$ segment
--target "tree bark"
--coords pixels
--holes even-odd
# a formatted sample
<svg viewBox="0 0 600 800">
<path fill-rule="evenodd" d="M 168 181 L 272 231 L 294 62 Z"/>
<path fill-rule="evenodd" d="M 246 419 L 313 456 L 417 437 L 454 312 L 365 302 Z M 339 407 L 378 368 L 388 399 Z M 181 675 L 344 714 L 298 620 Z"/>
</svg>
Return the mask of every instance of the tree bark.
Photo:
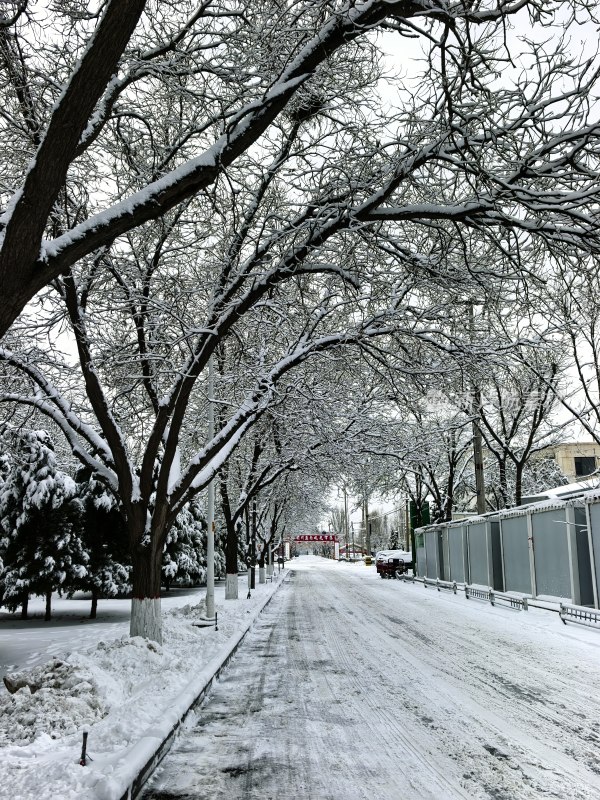
<svg viewBox="0 0 600 800">
<path fill-rule="evenodd" d="M 500 493 L 502 497 L 502 508 L 506 508 L 508 505 L 508 479 L 506 475 L 506 454 L 502 458 L 498 459 L 498 477 L 500 485 Z"/>
<path fill-rule="evenodd" d="M 28 614 L 29 592 L 23 592 L 22 596 L 22 600 L 21 619 L 28 619 Z"/>
<path fill-rule="evenodd" d="M 45 614 L 44 621 L 51 621 L 51 600 L 52 594 L 51 590 L 46 592 L 45 597 Z"/>
<path fill-rule="evenodd" d="M 96 619 L 97 615 L 98 591 L 96 587 L 93 587 L 92 592 L 92 599 L 90 615 L 90 619 Z"/>
<path fill-rule="evenodd" d="M 515 479 L 515 505 L 520 507 L 522 500 L 522 487 L 524 464 L 523 462 L 517 462 L 515 465 L 516 472 Z"/>
<path fill-rule="evenodd" d="M 132 555 L 132 567 L 133 589 L 130 630 L 130 636 L 140 636 L 162 644 L 162 629 L 160 595 L 162 550 L 155 546 L 141 547 L 134 548 Z"/>
<path fill-rule="evenodd" d="M 35 157 L 32 161 L 6 225 L 4 243 L 0 253 L 0 284 L 3 303 L 0 312 L 0 332 L 2 336 L 30 298 L 53 278 L 37 261 L 41 241 L 49 214 L 64 183 L 70 165 L 76 155 L 78 143 L 96 104 L 116 70 L 118 62 L 137 24 L 146 4 L 146 0 L 111 0 L 106 5 L 104 13 L 63 89 L 60 99 L 55 106 L 50 120 Z"/>
</svg>

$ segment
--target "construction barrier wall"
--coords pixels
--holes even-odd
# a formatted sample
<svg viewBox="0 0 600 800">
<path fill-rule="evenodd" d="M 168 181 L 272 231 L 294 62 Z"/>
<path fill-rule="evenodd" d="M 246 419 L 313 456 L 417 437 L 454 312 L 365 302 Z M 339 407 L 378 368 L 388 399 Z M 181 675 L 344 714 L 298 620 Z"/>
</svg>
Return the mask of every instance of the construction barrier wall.
<svg viewBox="0 0 600 800">
<path fill-rule="evenodd" d="M 460 521 L 428 526 L 417 530 L 423 545 L 421 559 L 417 547 L 417 573 L 428 578 L 489 587 L 499 591 L 512 592 L 533 597 L 563 599 L 578 605 L 599 606 L 598 578 L 600 573 L 600 496 L 588 500 L 580 499 L 540 504 L 488 514 Z"/>
</svg>

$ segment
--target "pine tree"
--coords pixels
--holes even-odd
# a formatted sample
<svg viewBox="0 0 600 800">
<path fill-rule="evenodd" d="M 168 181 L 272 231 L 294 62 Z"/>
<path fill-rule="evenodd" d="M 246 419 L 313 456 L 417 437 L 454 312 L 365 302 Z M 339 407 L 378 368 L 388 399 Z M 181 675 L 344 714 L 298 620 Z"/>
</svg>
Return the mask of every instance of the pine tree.
<svg viewBox="0 0 600 800">
<path fill-rule="evenodd" d="M 119 511 L 116 499 L 96 477 L 83 470 L 78 473 L 80 499 L 82 506 L 82 539 L 89 559 L 86 572 L 73 588 L 91 592 L 92 598 L 90 618 L 96 619 L 97 605 L 99 597 L 112 597 L 129 592 L 131 588 L 131 559 L 129 554 L 126 525 Z"/>
<path fill-rule="evenodd" d="M 44 431 L 32 431 L 21 434 L 19 452 L 0 492 L 0 525 L 2 529 L 4 564 L 2 575 L 3 604 L 13 611 L 22 604 L 22 616 L 26 618 L 29 595 L 43 595 L 46 599 L 45 620 L 51 619 L 51 596 L 54 591 L 64 592 L 86 573 L 88 558 L 80 538 L 81 505 L 77 497 L 76 485 L 70 477 L 58 469 L 53 446 L 49 435 Z"/>
</svg>

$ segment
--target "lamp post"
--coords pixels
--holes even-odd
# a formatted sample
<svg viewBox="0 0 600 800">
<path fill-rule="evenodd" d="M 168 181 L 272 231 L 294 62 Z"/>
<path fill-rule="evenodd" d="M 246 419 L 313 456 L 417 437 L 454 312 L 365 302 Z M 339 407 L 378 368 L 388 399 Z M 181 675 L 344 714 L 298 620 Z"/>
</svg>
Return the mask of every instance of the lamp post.
<svg viewBox="0 0 600 800">
<path fill-rule="evenodd" d="M 364 524 L 365 538 L 364 547 L 367 556 L 371 556 L 371 525 L 369 518 L 368 497 L 365 485 L 364 491 L 363 502 Z"/>
<path fill-rule="evenodd" d="M 347 493 L 345 483 L 343 488 L 344 500 L 344 527 L 346 547 L 346 557 L 348 557 L 349 547 L 349 531 L 348 508 Z"/>
<path fill-rule="evenodd" d="M 214 571 L 215 516 L 215 480 L 213 475 L 208 487 L 208 495 L 207 510 L 208 514 L 207 547 L 207 579 L 206 602 L 206 617 L 211 620 L 215 618 L 214 583 L 215 578 Z M 215 430 L 214 419 L 214 380 L 213 357 L 210 356 L 208 368 L 208 398 L 209 402 L 208 413 L 208 440 L 211 441 L 214 437 Z"/>
<path fill-rule="evenodd" d="M 250 585 L 250 589 L 255 590 L 255 576 L 256 554 L 257 519 L 257 508 L 256 499 L 253 499 L 252 510 L 251 544 L 250 551 L 251 566 Z"/>
<path fill-rule="evenodd" d="M 473 404 L 472 412 L 473 412 L 472 428 L 473 434 L 473 450 L 476 496 L 476 508 L 477 514 L 484 514 L 486 510 L 485 485 L 483 455 L 483 439 L 480 424 L 481 390 L 476 380 L 472 379 L 471 393 Z M 465 303 L 467 303 L 469 316 L 469 337 L 472 344 L 474 342 L 475 334 L 474 302 L 470 300 Z"/>
</svg>

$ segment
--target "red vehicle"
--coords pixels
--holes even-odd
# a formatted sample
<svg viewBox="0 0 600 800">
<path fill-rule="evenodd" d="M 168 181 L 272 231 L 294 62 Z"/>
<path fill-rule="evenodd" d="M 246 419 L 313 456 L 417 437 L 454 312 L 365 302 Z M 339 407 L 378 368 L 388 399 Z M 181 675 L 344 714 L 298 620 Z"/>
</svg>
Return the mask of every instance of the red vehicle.
<svg viewBox="0 0 600 800">
<path fill-rule="evenodd" d="M 398 550 L 389 550 L 385 551 L 380 551 L 376 553 L 376 569 L 381 578 L 395 578 L 398 571 L 401 574 L 405 573 L 410 568 L 412 561 L 412 556 L 410 552 Z"/>
</svg>

